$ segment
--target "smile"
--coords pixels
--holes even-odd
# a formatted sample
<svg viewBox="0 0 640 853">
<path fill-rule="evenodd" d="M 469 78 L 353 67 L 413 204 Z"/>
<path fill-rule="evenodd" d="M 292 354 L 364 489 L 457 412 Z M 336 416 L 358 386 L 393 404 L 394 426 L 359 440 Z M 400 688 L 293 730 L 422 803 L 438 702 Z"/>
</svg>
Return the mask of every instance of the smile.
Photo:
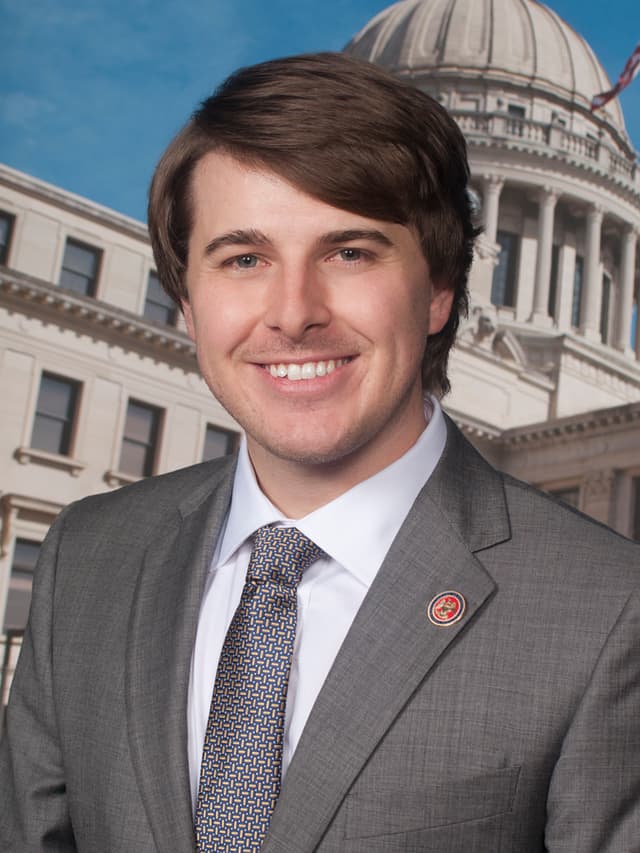
<svg viewBox="0 0 640 853">
<path fill-rule="evenodd" d="M 344 365 L 351 361 L 351 358 L 339 358 L 325 361 L 298 363 L 281 363 L 264 365 L 264 369 L 268 370 L 272 377 L 277 378 L 286 378 L 291 381 L 308 380 L 326 376 L 331 374 L 335 369 Z"/>
</svg>

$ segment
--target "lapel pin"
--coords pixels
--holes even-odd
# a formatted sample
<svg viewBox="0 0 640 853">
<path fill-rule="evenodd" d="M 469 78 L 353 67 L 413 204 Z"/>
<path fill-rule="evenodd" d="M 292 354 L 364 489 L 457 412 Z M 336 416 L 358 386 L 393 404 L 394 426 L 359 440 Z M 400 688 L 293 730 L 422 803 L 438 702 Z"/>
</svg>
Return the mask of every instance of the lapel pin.
<svg viewBox="0 0 640 853">
<path fill-rule="evenodd" d="M 463 616 L 466 610 L 466 602 L 463 596 L 459 593 L 455 591 L 445 591 L 435 596 L 428 605 L 427 612 L 428 617 L 432 624 L 439 626 L 449 626 L 458 622 Z"/>
</svg>

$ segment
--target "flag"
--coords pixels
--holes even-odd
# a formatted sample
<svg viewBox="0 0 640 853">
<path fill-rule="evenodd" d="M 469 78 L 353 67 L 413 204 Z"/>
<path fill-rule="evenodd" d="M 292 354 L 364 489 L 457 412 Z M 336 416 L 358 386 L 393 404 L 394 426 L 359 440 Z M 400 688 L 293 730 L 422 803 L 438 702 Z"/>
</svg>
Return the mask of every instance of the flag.
<svg viewBox="0 0 640 853">
<path fill-rule="evenodd" d="M 593 97 L 590 108 L 593 111 L 602 107 L 629 85 L 640 69 L 640 42 L 627 61 L 621 74 L 613 88 L 603 93 L 598 94 Z"/>
</svg>

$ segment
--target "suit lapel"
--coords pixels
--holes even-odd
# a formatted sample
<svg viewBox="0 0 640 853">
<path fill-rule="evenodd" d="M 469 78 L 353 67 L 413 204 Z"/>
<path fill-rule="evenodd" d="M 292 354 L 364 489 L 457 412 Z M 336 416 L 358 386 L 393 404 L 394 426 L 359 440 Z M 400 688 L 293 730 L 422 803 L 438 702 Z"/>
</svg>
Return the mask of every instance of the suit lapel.
<svg viewBox="0 0 640 853">
<path fill-rule="evenodd" d="M 155 540 L 146 553 L 140 575 L 130 624 L 126 678 L 126 697 L 130 747 L 139 787 L 159 853 L 191 853 L 195 848 L 189 784 L 187 742 L 187 698 L 191 658 L 203 588 L 216 542 L 227 512 L 232 489 L 233 471 L 231 465 L 214 491 L 210 481 L 196 490 L 181 504 L 160 519 Z"/>
<path fill-rule="evenodd" d="M 351 784 L 406 702 L 459 633 L 470 630 L 483 604 L 496 586 L 472 551 L 478 551 L 510 536 L 501 479 L 449 424 L 449 441 L 441 462 L 415 504 L 385 560 L 357 616 L 312 711 L 284 781 L 263 853 L 299 852 L 315 849 Z M 467 602 L 464 617 L 454 625 L 436 627 L 426 616 L 427 605 L 436 595 L 449 590 L 459 591 Z"/>
</svg>

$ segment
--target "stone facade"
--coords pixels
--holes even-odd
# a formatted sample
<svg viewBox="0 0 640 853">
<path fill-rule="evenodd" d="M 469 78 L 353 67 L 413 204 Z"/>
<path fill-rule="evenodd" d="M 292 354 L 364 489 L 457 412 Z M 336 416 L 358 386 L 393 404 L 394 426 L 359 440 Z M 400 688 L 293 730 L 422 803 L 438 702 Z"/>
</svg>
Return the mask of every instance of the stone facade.
<svg viewBox="0 0 640 853">
<path fill-rule="evenodd" d="M 71 501 L 133 481 L 144 473 L 160 473 L 201 461 L 203 456 L 233 448 L 239 427 L 209 394 L 197 370 L 194 347 L 187 337 L 179 315 L 167 308 L 164 322 L 152 319 L 160 308 L 149 302 L 153 280 L 153 259 L 144 225 L 5 167 L 0 167 L 0 218 L 3 257 L 0 269 L 0 398 L 2 402 L 2 431 L 0 435 L 0 609 L 6 628 L 20 628 L 28 598 L 29 570 L 20 554 L 32 554 L 58 512 Z M 86 259 L 97 261 L 90 289 L 80 267 Z"/>
</svg>

